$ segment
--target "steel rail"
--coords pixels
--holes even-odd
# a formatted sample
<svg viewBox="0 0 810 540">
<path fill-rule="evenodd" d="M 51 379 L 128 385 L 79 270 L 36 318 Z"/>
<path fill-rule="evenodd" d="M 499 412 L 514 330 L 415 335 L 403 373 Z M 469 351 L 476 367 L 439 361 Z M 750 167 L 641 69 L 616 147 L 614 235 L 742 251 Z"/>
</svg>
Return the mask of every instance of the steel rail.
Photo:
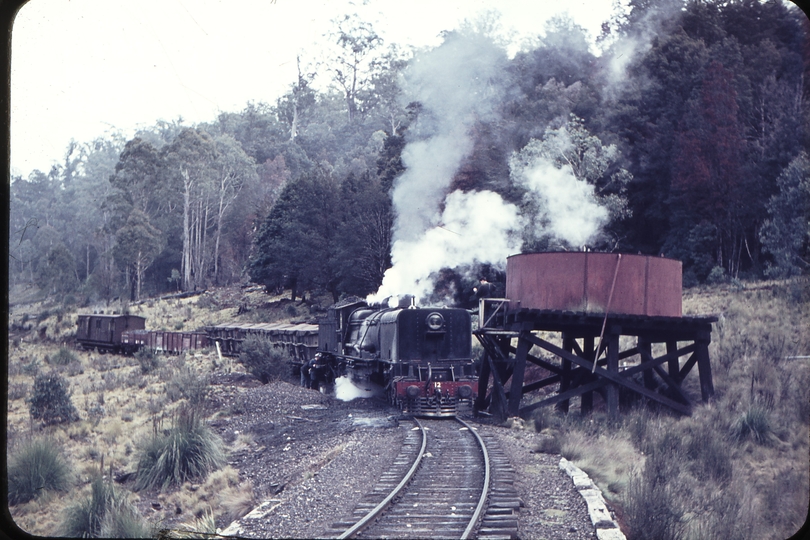
<svg viewBox="0 0 810 540">
<path fill-rule="evenodd" d="M 491 477 L 490 465 L 489 458 L 485 443 L 478 433 L 469 424 L 457 417 L 456 420 L 467 428 L 474 436 L 478 442 L 482 451 L 485 471 L 482 493 L 477 506 L 467 527 L 461 536 L 461 540 L 466 540 L 472 533 L 486 505 L 488 497 Z"/>
<path fill-rule="evenodd" d="M 391 492 L 388 496 L 355 524 L 336 538 L 340 539 L 345 539 L 350 537 L 362 529 L 386 509 L 391 502 L 412 478 L 415 474 L 425 454 L 427 439 L 427 435 L 425 429 L 416 418 L 413 419 L 422 434 L 422 441 L 421 448 L 413 464 L 402 480 Z"/>
</svg>

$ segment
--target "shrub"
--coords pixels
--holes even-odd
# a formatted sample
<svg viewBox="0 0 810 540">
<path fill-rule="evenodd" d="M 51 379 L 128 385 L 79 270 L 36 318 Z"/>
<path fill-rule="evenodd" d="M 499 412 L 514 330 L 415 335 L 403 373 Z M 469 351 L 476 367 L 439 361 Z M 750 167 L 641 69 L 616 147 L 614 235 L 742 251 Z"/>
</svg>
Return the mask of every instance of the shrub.
<svg viewBox="0 0 810 540">
<path fill-rule="evenodd" d="M 9 401 L 24 398 L 28 393 L 29 389 L 27 385 L 23 383 L 8 383 L 8 397 Z"/>
<path fill-rule="evenodd" d="M 7 471 L 8 475 L 8 487 L 9 503 L 13 505 L 27 502 L 39 496 L 44 490 L 57 491 L 66 491 L 69 486 L 69 469 L 67 463 L 60 453 L 53 441 L 45 439 L 35 439 L 27 442 L 9 459 Z"/>
<path fill-rule="evenodd" d="M 771 431 L 771 421 L 766 409 L 758 404 L 752 404 L 737 420 L 731 427 L 731 435 L 738 441 L 742 441 L 749 437 L 761 444 L 769 442 Z"/>
<path fill-rule="evenodd" d="M 150 373 L 159 367 L 160 363 L 158 358 L 152 350 L 148 347 L 142 347 L 136 352 L 135 357 L 139 364 L 141 369 L 141 373 L 145 375 Z"/>
<path fill-rule="evenodd" d="M 79 415 L 71 401 L 66 380 L 57 374 L 52 373 L 39 375 L 35 378 L 32 396 L 28 400 L 30 413 L 33 419 L 40 420 L 46 425 L 71 422 L 79 419 Z"/>
<path fill-rule="evenodd" d="M 203 404 L 208 394 L 209 386 L 208 378 L 199 374 L 193 367 L 185 366 L 176 372 L 172 377 L 165 385 L 165 390 L 167 395 L 173 402 L 183 398 L 187 399 L 189 404 L 194 405 L 199 405 Z"/>
<path fill-rule="evenodd" d="M 106 481 L 100 475 L 96 475 L 91 484 L 92 495 L 81 502 L 66 509 L 62 525 L 63 535 L 72 537 L 141 538 L 148 538 L 153 536 L 151 529 L 138 514 L 136 510 L 127 499 L 126 494 L 115 489 L 111 479 Z"/>
<path fill-rule="evenodd" d="M 693 430 L 686 443 L 686 455 L 692 462 L 697 478 L 707 476 L 720 483 L 724 484 L 731 480 L 732 474 L 732 463 L 727 443 L 724 433 L 720 433 L 711 425 L 705 422 L 697 425 Z"/>
<path fill-rule="evenodd" d="M 628 483 L 624 498 L 625 521 L 627 525 L 630 538 L 641 540 L 676 540 L 684 536 L 683 512 L 677 505 L 678 498 L 674 487 L 679 460 L 677 444 L 667 436 L 653 444 L 653 452 L 647 458 L 643 471 L 639 474 L 632 475 Z"/>
<path fill-rule="evenodd" d="M 49 359 L 49 363 L 55 365 L 68 365 L 75 362 L 78 362 L 78 358 L 73 351 L 71 351 L 67 346 L 62 346 L 56 354 Z"/>
<path fill-rule="evenodd" d="M 279 379 L 288 370 L 289 360 L 288 355 L 280 349 L 274 347 L 270 341 L 256 336 L 249 336 L 242 342 L 239 362 L 243 364 L 251 374 L 265 384 L 273 380 Z"/>
<path fill-rule="evenodd" d="M 225 464 L 224 444 L 221 438 L 205 425 L 194 410 L 190 408 L 182 408 L 178 414 L 174 427 L 165 434 L 157 434 L 142 448 L 137 470 L 135 490 L 167 487 L 171 485 L 179 485 L 188 480 L 199 480 L 205 478 L 209 473 Z"/>
</svg>

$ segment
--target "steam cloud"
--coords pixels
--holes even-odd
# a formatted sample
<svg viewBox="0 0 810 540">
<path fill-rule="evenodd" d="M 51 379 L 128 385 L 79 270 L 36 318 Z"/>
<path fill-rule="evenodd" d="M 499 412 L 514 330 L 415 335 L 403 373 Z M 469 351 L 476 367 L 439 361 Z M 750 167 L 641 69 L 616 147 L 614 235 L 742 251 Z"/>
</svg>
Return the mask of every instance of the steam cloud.
<svg viewBox="0 0 810 540">
<path fill-rule="evenodd" d="M 433 289 L 432 275 L 443 268 L 478 262 L 500 263 L 518 247 L 511 239 L 517 226 L 517 209 L 492 192 L 449 193 L 455 173 L 474 147 L 469 132 L 475 122 L 492 120 L 501 91 L 498 82 L 504 79 L 502 69 L 505 64 L 505 53 L 483 36 L 456 33 L 449 36 L 442 45 L 415 58 L 405 75 L 404 90 L 408 101 L 418 101 L 422 107 L 418 119 L 410 130 L 412 139 L 403 150 L 402 158 L 406 171 L 396 180 L 392 197 L 396 215 L 392 252 L 393 267 L 386 272 L 380 291 L 368 298 L 370 302 L 380 301 L 389 296 L 408 294 L 424 299 Z"/>
<path fill-rule="evenodd" d="M 454 176 L 474 147 L 469 131 L 475 123 L 494 120 L 500 97 L 506 93 L 501 85 L 506 78 L 501 70 L 505 63 L 505 53 L 484 37 L 453 33 L 442 45 L 415 58 L 405 76 L 404 87 L 407 100 L 419 102 L 422 107 L 417 120 L 409 131 L 410 141 L 402 151 L 402 160 L 407 170 L 395 181 L 392 197 L 396 215 L 391 253 L 393 266 L 386 272 L 380 289 L 366 300 L 370 302 L 379 302 L 390 296 L 413 295 L 418 299 L 425 299 L 434 291 L 434 281 L 440 269 L 485 264 L 502 266 L 507 256 L 519 252 L 524 227 L 533 227 L 536 236 L 553 235 L 575 246 L 583 245 L 595 236 L 608 217 L 607 211 L 597 203 L 593 187 L 575 177 L 570 167 L 559 168 L 536 155 L 512 174 L 513 179 L 527 189 L 527 195 L 542 214 L 525 220 L 516 206 L 503 200 L 498 194 L 487 191 L 468 192 L 450 191 Z"/>
<path fill-rule="evenodd" d="M 529 191 L 528 196 L 536 199 L 541 210 L 532 232 L 537 236 L 549 234 L 558 239 L 563 240 L 572 246 L 582 246 L 594 239 L 608 219 L 608 210 L 597 203 L 593 186 L 582 180 L 576 178 L 570 166 L 565 165 L 559 169 L 546 159 L 538 158 L 517 174 L 517 181 L 522 183 Z"/>
<path fill-rule="evenodd" d="M 503 201 L 499 195 L 488 191 L 466 193 L 455 191 L 446 197 L 445 207 L 438 224 L 413 240 L 398 240 L 392 247 L 392 267 L 385 275 L 381 288 L 373 299 L 381 300 L 387 297 L 406 293 L 421 298 L 427 297 L 433 290 L 432 274 L 443 268 L 460 266 L 481 262 L 502 263 L 507 256 L 517 252 L 520 246 L 517 232 L 521 226 L 517 206 Z"/>
</svg>

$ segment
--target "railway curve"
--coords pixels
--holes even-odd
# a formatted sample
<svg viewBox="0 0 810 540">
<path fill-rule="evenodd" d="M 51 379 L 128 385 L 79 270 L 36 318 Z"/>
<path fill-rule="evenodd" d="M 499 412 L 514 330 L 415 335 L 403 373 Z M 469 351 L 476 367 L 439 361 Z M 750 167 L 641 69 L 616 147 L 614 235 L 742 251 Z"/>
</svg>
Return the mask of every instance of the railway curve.
<svg viewBox="0 0 810 540">
<path fill-rule="evenodd" d="M 517 530 L 517 520 L 512 514 L 521 505 L 512 485 L 514 472 L 503 454 L 496 450 L 492 460 L 487 444 L 474 427 L 461 420 L 414 420 L 415 425 L 403 442 L 402 449 L 390 468 L 381 477 L 377 487 L 356 506 L 351 519 L 333 524 L 336 538 L 402 538 L 415 537 L 470 538 L 476 531 L 479 536 L 515 537 Z"/>
</svg>

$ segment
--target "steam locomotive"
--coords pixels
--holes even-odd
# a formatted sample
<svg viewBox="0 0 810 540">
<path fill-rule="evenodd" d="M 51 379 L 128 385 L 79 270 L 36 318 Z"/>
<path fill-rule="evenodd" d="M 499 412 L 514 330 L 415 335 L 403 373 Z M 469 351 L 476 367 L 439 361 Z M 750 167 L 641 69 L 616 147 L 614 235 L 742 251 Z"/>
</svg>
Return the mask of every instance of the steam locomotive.
<svg viewBox="0 0 810 540">
<path fill-rule="evenodd" d="M 450 308 L 418 308 L 401 304 L 394 308 L 371 306 L 364 302 L 352 302 L 330 308 L 325 319 L 321 320 L 319 326 L 319 351 L 338 367 L 338 372 L 357 382 L 369 381 L 384 387 L 389 401 L 403 411 L 422 416 L 451 416 L 471 411 L 478 392 L 478 382 L 475 367 L 471 357 L 471 316 L 467 310 Z"/>
<path fill-rule="evenodd" d="M 350 301 L 330 307 L 318 325 L 276 323 L 209 326 L 202 332 L 146 331 L 144 318 L 130 315 L 108 314 L 79 315 L 76 341 L 81 347 L 102 351 L 131 353 L 143 347 L 162 352 L 174 353 L 214 346 L 224 355 L 235 356 L 239 354 L 242 341 L 250 335 L 260 336 L 288 352 L 295 370 L 307 369 L 313 362 L 325 365 L 334 377 L 344 376 L 359 384 L 372 383 L 384 388 L 389 401 L 404 412 L 425 416 L 450 416 L 470 412 L 479 390 L 476 369 L 471 357 L 471 316 L 467 310 L 451 308 L 417 308 L 406 301 L 394 308 L 370 305 L 362 301 Z"/>
</svg>

